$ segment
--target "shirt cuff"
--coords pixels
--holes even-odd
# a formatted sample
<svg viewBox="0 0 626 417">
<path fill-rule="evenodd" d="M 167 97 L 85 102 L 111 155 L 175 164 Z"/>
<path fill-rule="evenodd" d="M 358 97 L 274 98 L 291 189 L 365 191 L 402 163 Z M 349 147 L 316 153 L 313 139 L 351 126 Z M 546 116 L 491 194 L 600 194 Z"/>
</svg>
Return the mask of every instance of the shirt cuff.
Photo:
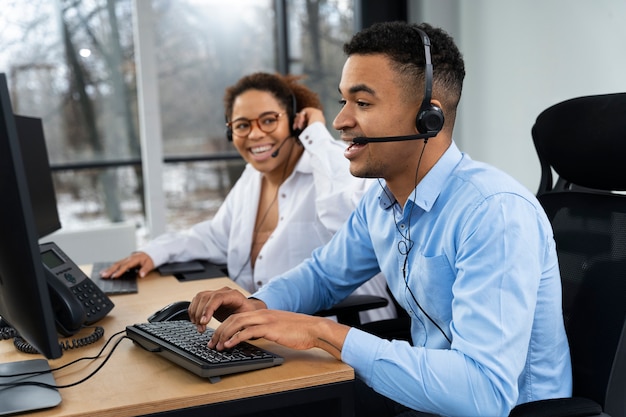
<svg viewBox="0 0 626 417">
<path fill-rule="evenodd" d="M 351 366 L 359 377 L 367 383 L 372 378 L 373 370 L 373 366 L 378 350 L 378 346 L 382 340 L 378 337 L 371 334 L 355 328 L 351 328 L 348 333 L 344 342 L 341 355 L 342 361 Z"/>
<path fill-rule="evenodd" d="M 306 127 L 298 137 L 301 142 L 307 151 L 315 153 L 315 149 L 318 149 L 331 140 L 334 140 L 323 123 L 319 122 L 315 122 L 310 125 Z"/>
<path fill-rule="evenodd" d="M 281 297 L 272 292 L 267 290 L 268 286 L 263 286 L 254 293 L 248 298 L 254 298 L 259 300 L 265 303 L 268 309 L 285 310 L 290 310 L 281 301 L 287 297 Z"/>
<path fill-rule="evenodd" d="M 137 250 L 139 252 L 144 252 L 152 259 L 155 269 L 164 264 L 168 261 L 169 256 L 165 247 L 165 245 L 160 245 L 149 243 L 147 245 Z"/>
</svg>

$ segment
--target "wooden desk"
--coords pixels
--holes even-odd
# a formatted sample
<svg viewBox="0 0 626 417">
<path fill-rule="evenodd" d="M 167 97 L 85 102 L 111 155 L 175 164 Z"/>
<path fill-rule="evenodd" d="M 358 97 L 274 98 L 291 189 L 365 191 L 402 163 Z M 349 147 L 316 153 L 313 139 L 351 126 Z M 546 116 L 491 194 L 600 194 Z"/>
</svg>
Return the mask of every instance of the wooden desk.
<svg viewBox="0 0 626 417">
<path fill-rule="evenodd" d="M 262 410 L 326 400 L 330 408 L 325 415 L 353 415 L 353 369 L 321 350 L 295 351 L 264 340 L 258 340 L 253 343 L 282 355 L 286 360 L 282 365 L 266 369 L 226 376 L 214 384 L 134 345 L 129 339 L 124 339 L 103 368 L 92 378 L 74 387 L 61 389 L 62 403 L 54 408 L 32 414 L 36 416 L 131 416 L 156 414 L 169 415 L 210 415 L 219 416 L 254 415 Z M 179 282 L 175 277 L 162 277 L 155 273 L 139 280 L 139 292 L 135 294 L 111 296 L 116 307 L 99 324 L 106 330 L 103 339 L 92 345 L 71 351 L 65 351 L 61 358 L 49 361 L 51 367 L 55 368 L 77 358 L 95 355 L 113 334 L 124 330 L 127 325 L 145 321 L 151 313 L 171 302 L 190 299 L 200 290 L 236 285 L 231 280 L 224 278 Z M 59 386 L 80 380 L 96 368 L 103 360 L 83 361 L 53 374 Z M 27 355 L 16 350 L 11 341 L 0 341 L 0 363 L 38 358 L 40 355 Z"/>
</svg>

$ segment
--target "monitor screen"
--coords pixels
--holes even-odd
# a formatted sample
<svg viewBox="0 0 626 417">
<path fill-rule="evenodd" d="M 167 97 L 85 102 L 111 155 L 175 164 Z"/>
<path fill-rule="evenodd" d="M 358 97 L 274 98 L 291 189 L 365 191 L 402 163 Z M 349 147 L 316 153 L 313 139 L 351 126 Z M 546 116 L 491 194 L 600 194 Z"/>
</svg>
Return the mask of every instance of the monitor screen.
<svg viewBox="0 0 626 417">
<path fill-rule="evenodd" d="M 39 239 L 61 228 L 57 206 L 56 195 L 51 175 L 46 143 L 41 119 L 15 115 L 15 120 L 22 153 L 21 153 L 29 189 L 37 233 Z"/>
<path fill-rule="evenodd" d="M 38 243 L 38 234 L 23 154 L 13 113 L 5 74 L 0 74 L 0 192 L 3 204 L 0 204 L 0 316 L 16 329 L 22 337 L 47 358 L 57 358 L 62 355 L 55 324 L 54 313 L 50 299 Z"/>
</svg>

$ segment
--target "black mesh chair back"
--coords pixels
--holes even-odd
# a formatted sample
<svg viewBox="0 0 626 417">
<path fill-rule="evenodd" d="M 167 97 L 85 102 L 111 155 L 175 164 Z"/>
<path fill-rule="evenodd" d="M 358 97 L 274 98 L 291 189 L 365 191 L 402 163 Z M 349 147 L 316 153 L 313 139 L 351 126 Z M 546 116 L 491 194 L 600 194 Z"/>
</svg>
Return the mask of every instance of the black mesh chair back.
<svg viewBox="0 0 626 417">
<path fill-rule="evenodd" d="M 538 197 L 552 224 L 558 253 L 563 289 L 563 310 L 571 353 L 573 373 L 573 400 L 542 401 L 526 404 L 513 410 L 511 416 L 530 415 L 609 415 L 613 417 L 626 417 L 626 342 L 625 338 L 626 306 L 626 196 L 623 192 L 626 188 L 626 94 L 621 93 L 572 99 L 550 107 L 540 114 L 532 130 L 533 139 L 540 160 L 542 172 Z M 553 171 L 559 176 L 553 185 Z"/>
<path fill-rule="evenodd" d="M 626 346 L 618 347 L 623 336 L 626 317 L 626 196 L 572 191 L 561 191 L 543 194 L 539 198 L 552 222 L 558 253 L 562 279 L 564 319 L 569 341 L 573 368 L 574 396 L 592 399 L 606 409 L 611 407 L 611 400 L 621 410 L 621 414 L 609 413 L 614 416 L 625 416 L 626 386 Z M 622 391 L 617 398 L 607 398 L 607 391 L 610 383 L 618 383 L 620 378 Z M 611 372 L 615 373 L 615 381 L 611 381 Z M 615 366 L 621 361 L 621 370 Z"/>
<path fill-rule="evenodd" d="M 537 118 L 532 130 L 533 141 L 538 155 L 541 167 L 541 178 L 537 195 L 554 190 L 572 189 L 572 186 L 585 188 L 605 190 L 624 190 L 626 179 L 625 159 L 626 151 L 626 93 L 611 94 L 581 97 L 568 100 L 557 104 L 543 111 Z M 553 184 L 553 169 L 558 175 L 557 181 Z"/>
</svg>

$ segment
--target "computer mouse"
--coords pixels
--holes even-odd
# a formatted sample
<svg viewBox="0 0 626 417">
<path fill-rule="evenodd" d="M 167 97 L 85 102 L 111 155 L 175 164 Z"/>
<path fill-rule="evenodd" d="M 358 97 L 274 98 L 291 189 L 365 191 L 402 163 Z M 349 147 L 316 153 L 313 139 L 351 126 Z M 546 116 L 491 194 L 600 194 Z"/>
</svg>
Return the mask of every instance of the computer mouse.
<svg viewBox="0 0 626 417">
<path fill-rule="evenodd" d="M 150 316 L 148 319 L 149 322 L 173 321 L 176 320 L 189 320 L 188 308 L 191 302 L 188 301 L 178 301 L 167 305 Z"/>
</svg>

